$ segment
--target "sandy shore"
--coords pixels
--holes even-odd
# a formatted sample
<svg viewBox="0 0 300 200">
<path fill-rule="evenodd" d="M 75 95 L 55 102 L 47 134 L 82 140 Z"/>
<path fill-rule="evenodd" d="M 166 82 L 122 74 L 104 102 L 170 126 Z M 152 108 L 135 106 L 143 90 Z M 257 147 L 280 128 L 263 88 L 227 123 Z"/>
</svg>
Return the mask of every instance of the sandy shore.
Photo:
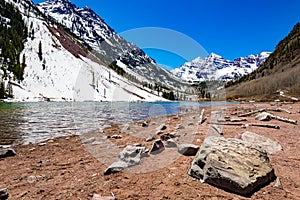
<svg viewBox="0 0 300 200">
<path fill-rule="evenodd" d="M 180 155 L 175 149 L 167 149 L 158 155 L 148 157 L 142 160 L 141 164 L 126 171 L 110 175 L 104 176 L 103 171 L 116 159 L 116 155 L 127 145 L 137 143 L 150 148 L 153 142 L 146 142 L 145 139 L 151 136 L 160 137 L 156 134 L 156 127 L 163 123 L 167 125 L 166 133 L 174 132 L 180 136 L 178 143 L 192 143 L 200 146 L 207 135 L 216 134 L 209 130 L 210 108 L 206 108 L 208 120 L 199 127 L 197 121 L 200 112 L 192 113 L 187 109 L 183 114 L 149 119 L 149 127 L 141 127 L 141 123 L 131 124 L 129 128 L 123 125 L 115 125 L 106 129 L 103 133 L 92 132 L 82 136 L 75 136 L 59 138 L 48 141 L 44 144 L 32 144 L 14 147 L 18 155 L 0 160 L 0 188 L 9 188 L 9 199 L 92 199 L 94 194 L 106 196 L 114 196 L 118 199 L 300 199 L 300 130 L 298 125 L 273 120 L 266 123 L 279 125 L 281 129 L 274 129 L 250 126 L 244 129 L 239 126 L 223 126 L 224 137 L 237 137 L 245 131 L 250 131 L 268 137 L 282 145 L 284 150 L 269 156 L 276 175 L 281 181 L 283 189 L 275 187 L 273 182 L 257 191 L 249 198 L 230 193 L 193 179 L 187 173 L 193 158 Z M 246 112 L 251 109 L 266 108 L 276 108 L 268 103 L 253 103 L 227 106 L 226 115 L 231 116 L 232 112 Z M 291 114 L 284 112 L 271 112 L 279 116 L 294 119 L 300 122 L 300 104 L 285 104 L 280 107 L 289 110 Z M 83 144 L 83 141 L 93 137 L 99 142 L 91 144 Z M 253 117 L 245 117 L 248 123 L 258 123 Z M 121 135 L 122 139 L 103 139 L 114 135 Z M 184 129 L 177 129 L 179 124 L 183 125 Z"/>
</svg>

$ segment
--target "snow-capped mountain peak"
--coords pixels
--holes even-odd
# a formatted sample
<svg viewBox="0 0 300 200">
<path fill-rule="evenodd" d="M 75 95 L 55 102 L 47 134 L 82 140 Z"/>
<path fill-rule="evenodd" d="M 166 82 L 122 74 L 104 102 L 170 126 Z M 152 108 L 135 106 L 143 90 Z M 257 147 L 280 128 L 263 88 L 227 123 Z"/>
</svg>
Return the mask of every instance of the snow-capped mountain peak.
<svg viewBox="0 0 300 200">
<path fill-rule="evenodd" d="M 173 74 L 185 81 L 192 82 L 196 81 L 219 80 L 227 81 L 235 79 L 250 73 L 259 67 L 269 56 L 271 52 L 263 52 L 257 55 L 250 55 L 245 57 L 241 57 L 237 58 L 232 61 L 226 60 L 221 56 L 217 54 L 213 53 L 209 54 L 206 58 L 203 59 L 199 57 L 195 58 L 192 62 L 187 62 L 181 66 L 172 70 Z"/>
<path fill-rule="evenodd" d="M 223 57 L 219 55 L 212 52 L 212 53 L 207 56 L 208 59 L 220 59 Z"/>
</svg>

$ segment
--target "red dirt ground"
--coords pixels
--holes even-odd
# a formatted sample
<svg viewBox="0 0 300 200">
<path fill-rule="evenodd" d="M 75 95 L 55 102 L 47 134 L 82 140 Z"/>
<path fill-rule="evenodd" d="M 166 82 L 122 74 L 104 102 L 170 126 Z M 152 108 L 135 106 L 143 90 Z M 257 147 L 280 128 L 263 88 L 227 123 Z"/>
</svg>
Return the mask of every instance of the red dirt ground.
<svg viewBox="0 0 300 200">
<path fill-rule="evenodd" d="M 9 188 L 10 199 L 92 199 L 93 195 L 114 196 L 119 199 L 236 199 L 300 199 L 300 126 L 274 120 L 268 123 L 279 125 L 280 130 L 256 127 L 250 127 L 243 129 L 239 126 L 223 126 L 224 137 L 237 137 L 247 130 L 266 136 L 280 143 L 284 147 L 282 151 L 269 156 L 276 175 L 281 181 L 283 189 L 275 188 L 273 182 L 253 194 L 250 198 L 246 198 L 235 194 L 229 193 L 192 178 L 187 173 L 193 158 L 179 155 L 176 150 L 168 149 L 158 155 L 142 159 L 141 165 L 131 168 L 127 171 L 106 176 L 102 175 L 108 164 L 113 162 L 115 158 L 109 157 L 129 144 L 140 143 L 150 149 L 152 142 L 145 143 L 145 138 L 155 133 L 155 128 L 164 122 L 168 127 L 165 133 L 176 131 L 181 135 L 179 143 L 190 142 L 200 146 L 206 135 L 210 134 L 208 120 L 200 126 L 196 126 L 199 112 L 149 119 L 149 128 L 141 128 L 140 123 L 132 124 L 130 130 L 124 132 L 116 125 L 106 129 L 103 133 L 95 132 L 80 136 L 74 136 L 59 138 L 47 141 L 45 145 L 32 144 L 14 147 L 17 153 L 14 157 L 0 159 L 0 188 Z M 81 144 L 83 140 L 93 136 L 98 140 L 108 135 L 120 134 L 124 137 L 118 140 L 112 139 L 107 140 L 109 145 L 88 146 Z M 229 116 L 234 110 L 244 112 L 251 109 L 269 107 L 276 107 L 266 103 L 243 104 L 228 106 L 226 112 Z M 280 107 L 290 110 L 292 114 L 280 112 L 274 114 L 300 121 L 300 104 L 285 104 Z M 247 123 L 256 122 L 253 117 L 246 117 Z M 180 123 L 186 127 L 180 131 L 175 128 Z M 195 136 L 191 135 L 196 131 L 203 134 Z M 192 121 L 194 125 L 187 126 Z M 209 110 L 206 116 L 210 116 Z"/>
</svg>

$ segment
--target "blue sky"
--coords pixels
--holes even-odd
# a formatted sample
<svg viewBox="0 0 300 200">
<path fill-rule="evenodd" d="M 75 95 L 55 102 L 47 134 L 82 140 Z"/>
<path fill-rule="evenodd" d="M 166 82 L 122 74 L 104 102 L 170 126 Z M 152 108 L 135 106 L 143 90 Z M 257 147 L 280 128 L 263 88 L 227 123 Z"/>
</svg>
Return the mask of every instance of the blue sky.
<svg viewBox="0 0 300 200">
<path fill-rule="evenodd" d="M 70 0 L 79 7 L 88 6 L 92 8 L 109 25 L 118 33 L 137 28 L 148 27 L 158 27 L 170 29 L 186 35 L 198 42 L 209 53 L 214 52 L 230 60 L 241 56 L 245 56 L 251 54 L 257 54 L 263 51 L 273 51 L 278 42 L 286 36 L 297 22 L 300 22 L 300 1 L 298 0 L 238 0 L 180 0 L 176 1 L 172 0 L 153 0 L 149 1 L 137 0 L 130 0 L 126 1 L 122 0 L 87 0 L 83 1 L 75 0 Z M 175 67 L 181 64 L 185 59 L 157 49 L 145 49 L 158 63 Z M 39 0 L 34 0 L 34 3 L 43 2 Z M 131 42 L 135 38 L 130 38 Z"/>
</svg>

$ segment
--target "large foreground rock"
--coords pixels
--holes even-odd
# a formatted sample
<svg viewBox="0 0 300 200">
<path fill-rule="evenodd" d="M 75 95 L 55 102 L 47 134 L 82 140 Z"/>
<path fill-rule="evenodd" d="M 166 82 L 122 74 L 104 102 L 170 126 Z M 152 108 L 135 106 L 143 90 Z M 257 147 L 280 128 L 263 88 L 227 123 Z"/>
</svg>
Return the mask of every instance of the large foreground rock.
<svg viewBox="0 0 300 200">
<path fill-rule="evenodd" d="M 215 137 L 211 136 L 211 137 L 206 138 L 193 161 L 189 171 L 189 175 L 202 181 L 231 192 L 246 196 L 251 194 L 262 186 L 275 179 L 274 169 L 270 166 L 268 155 L 261 147 L 253 145 L 245 141 L 233 138 L 226 139 L 222 137 Z"/>
<path fill-rule="evenodd" d="M 104 175 L 108 175 L 110 174 L 119 172 L 124 170 L 125 169 L 135 165 L 137 165 L 139 164 L 142 157 L 147 153 L 147 149 L 145 147 L 131 146 L 130 145 L 126 147 L 119 153 L 119 160 L 113 163 L 104 171 Z"/>
</svg>

